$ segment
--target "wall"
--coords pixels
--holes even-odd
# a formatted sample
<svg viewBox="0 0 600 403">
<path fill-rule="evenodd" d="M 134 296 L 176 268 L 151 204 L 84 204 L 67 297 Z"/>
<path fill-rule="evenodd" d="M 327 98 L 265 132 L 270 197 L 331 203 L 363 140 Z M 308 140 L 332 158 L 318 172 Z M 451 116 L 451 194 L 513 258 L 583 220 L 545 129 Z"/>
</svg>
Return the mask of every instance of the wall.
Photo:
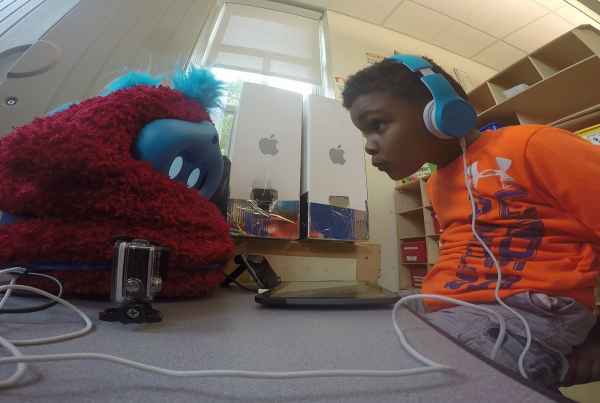
<svg viewBox="0 0 600 403">
<path fill-rule="evenodd" d="M 428 56 L 453 75 L 453 69 L 457 68 L 467 73 L 475 87 L 494 75 L 497 71 L 458 55 L 399 33 L 340 14 L 328 11 L 326 15 L 329 32 L 331 55 L 331 66 L 326 66 L 331 69 L 333 77 L 346 77 L 367 66 L 366 52 L 387 57 L 393 55 L 394 49 L 400 52 Z M 385 174 L 374 168 L 367 159 L 367 174 L 369 205 L 371 243 L 380 244 L 382 261 L 380 285 L 393 291 L 399 290 L 398 245 L 394 192 L 396 184 Z M 331 94 L 331 81 L 325 94 Z"/>
<path fill-rule="evenodd" d="M 12 67 L 0 88 L 0 137 L 12 131 L 12 127 L 21 126 L 65 103 L 74 102 L 97 95 L 104 85 L 114 78 L 113 73 L 125 67 L 137 70 L 147 68 L 151 62 L 154 71 L 164 71 L 172 68 L 172 62 L 178 60 L 182 65 L 190 58 L 200 33 L 215 0 L 84 0 L 57 24 L 53 25 L 66 13 L 48 12 L 46 21 L 51 29 L 39 40 L 45 31 L 35 28 L 36 34 L 32 36 L 26 32 L 37 20 L 31 16 L 25 23 L 9 26 L 8 34 L 17 37 L 24 35 L 35 42 Z M 5 99 L 15 97 L 19 100 L 14 106 L 6 105 Z M 76 2 L 69 0 L 64 3 L 73 6 Z M 42 11 L 45 3 L 41 3 L 38 12 Z"/>
</svg>

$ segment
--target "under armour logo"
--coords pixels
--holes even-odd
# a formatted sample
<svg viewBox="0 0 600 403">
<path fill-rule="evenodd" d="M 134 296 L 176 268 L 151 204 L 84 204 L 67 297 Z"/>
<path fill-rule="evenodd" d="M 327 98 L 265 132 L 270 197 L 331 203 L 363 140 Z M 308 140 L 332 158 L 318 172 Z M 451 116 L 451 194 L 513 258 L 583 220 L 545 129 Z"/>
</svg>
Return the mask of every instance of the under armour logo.
<svg viewBox="0 0 600 403">
<path fill-rule="evenodd" d="M 471 178 L 469 182 L 472 189 L 477 189 L 477 184 L 479 179 L 488 177 L 499 176 L 503 189 L 509 188 L 517 183 L 512 177 L 506 174 L 506 172 L 512 164 L 511 160 L 499 157 L 496 157 L 496 161 L 499 168 L 498 170 L 491 169 L 487 169 L 481 172 L 478 172 L 478 162 L 474 162 L 472 165 L 467 168 L 467 173 Z"/>
</svg>

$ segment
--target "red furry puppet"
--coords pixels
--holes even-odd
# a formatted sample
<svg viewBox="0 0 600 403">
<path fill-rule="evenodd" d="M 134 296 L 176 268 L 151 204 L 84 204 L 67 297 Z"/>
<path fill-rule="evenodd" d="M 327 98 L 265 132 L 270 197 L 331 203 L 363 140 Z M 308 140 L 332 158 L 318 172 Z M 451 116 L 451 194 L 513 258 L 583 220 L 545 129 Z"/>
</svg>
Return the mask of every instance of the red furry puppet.
<svg viewBox="0 0 600 403">
<path fill-rule="evenodd" d="M 177 67 L 172 79 L 174 88 L 159 85 L 165 76 L 151 77 L 147 73 L 129 72 L 109 85 L 103 95 L 61 108 L 48 116 L 35 119 L 0 140 L 0 267 L 22 266 L 33 272 L 49 274 L 62 282 L 67 294 L 109 296 L 111 288 L 112 236 L 123 235 L 152 240 L 170 248 L 168 276 L 160 294 L 167 297 L 202 295 L 216 288 L 223 280 L 223 270 L 233 255 L 233 243 L 228 234 L 228 225 L 217 207 L 208 200 L 216 192 L 221 180 L 223 165 L 217 134 L 206 110 L 219 106 L 224 86 L 209 70 L 192 68 L 186 72 Z M 44 279 L 30 278 L 27 283 L 42 288 L 50 288 Z"/>
</svg>

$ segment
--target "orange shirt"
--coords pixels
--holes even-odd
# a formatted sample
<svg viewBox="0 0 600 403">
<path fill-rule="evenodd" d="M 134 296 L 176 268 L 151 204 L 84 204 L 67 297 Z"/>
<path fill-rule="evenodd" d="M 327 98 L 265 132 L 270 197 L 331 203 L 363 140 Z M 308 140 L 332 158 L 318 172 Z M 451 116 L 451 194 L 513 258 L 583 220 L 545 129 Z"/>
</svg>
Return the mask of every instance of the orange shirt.
<svg viewBox="0 0 600 403">
<path fill-rule="evenodd" d="M 499 294 L 501 298 L 527 290 L 552 295 L 571 297 L 592 310 L 595 303 L 593 291 L 600 273 L 600 148 L 568 132 L 545 126 L 522 125 L 487 132 L 467 149 L 467 164 L 471 188 L 476 202 L 476 230 L 497 258 L 502 270 L 501 288 Z M 493 302 L 498 273 L 495 266 L 471 232 L 471 207 L 463 173 L 463 156 L 434 173 L 427 183 L 427 191 L 442 227 L 440 257 L 423 281 L 422 290 L 423 294 L 436 294 L 474 303 Z M 432 312 L 452 305 L 436 300 L 425 300 L 426 305 Z"/>
</svg>

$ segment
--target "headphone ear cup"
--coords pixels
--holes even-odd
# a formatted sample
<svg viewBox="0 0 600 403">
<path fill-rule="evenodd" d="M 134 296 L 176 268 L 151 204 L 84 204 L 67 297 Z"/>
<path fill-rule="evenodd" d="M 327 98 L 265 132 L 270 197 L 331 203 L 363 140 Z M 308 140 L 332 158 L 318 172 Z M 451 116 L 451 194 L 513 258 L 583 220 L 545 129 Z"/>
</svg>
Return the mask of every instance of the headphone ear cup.
<svg viewBox="0 0 600 403">
<path fill-rule="evenodd" d="M 431 134 L 436 135 L 436 130 L 434 124 L 435 102 L 436 101 L 432 100 L 425 106 L 423 113 L 423 119 L 426 127 Z"/>
<path fill-rule="evenodd" d="M 434 99 L 425 106 L 423 113 L 423 119 L 426 127 L 431 134 L 439 138 L 446 139 L 452 138 L 441 132 L 436 123 L 435 120 L 436 105 Z"/>
</svg>

